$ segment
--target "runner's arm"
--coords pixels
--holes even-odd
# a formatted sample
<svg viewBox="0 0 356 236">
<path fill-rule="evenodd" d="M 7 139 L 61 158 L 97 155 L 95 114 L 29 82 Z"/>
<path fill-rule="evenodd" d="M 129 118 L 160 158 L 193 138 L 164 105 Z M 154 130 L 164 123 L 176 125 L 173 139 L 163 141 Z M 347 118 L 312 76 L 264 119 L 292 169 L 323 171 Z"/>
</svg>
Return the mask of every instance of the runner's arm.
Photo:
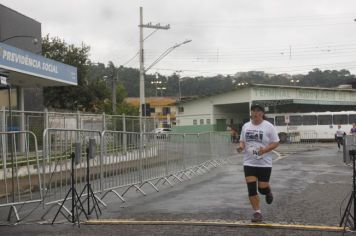
<svg viewBox="0 0 356 236">
<path fill-rule="evenodd" d="M 275 142 L 271 143 L 265 147 L 263 148 L 262 146 L 259 150 L 259 155 L 262 155 L 273 150 L 278 147 L 279 143 L 280 142 Z"/>
</svg>

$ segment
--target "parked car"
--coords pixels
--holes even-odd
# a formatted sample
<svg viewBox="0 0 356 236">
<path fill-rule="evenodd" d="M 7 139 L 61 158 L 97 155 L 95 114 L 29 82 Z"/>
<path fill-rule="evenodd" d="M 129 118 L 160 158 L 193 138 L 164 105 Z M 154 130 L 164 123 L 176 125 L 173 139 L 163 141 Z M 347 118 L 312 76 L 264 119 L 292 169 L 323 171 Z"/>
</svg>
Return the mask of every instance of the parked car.
<svg viewBox="0 0 356 236">
<path fill-rule="evenodd" d="M 169 133 L 172 132 L 172 129 L 168 128 L 157 128 L 154 130 L 154 134 L 155 133 L 157 138 L 167 138 Z"/>
</svg>

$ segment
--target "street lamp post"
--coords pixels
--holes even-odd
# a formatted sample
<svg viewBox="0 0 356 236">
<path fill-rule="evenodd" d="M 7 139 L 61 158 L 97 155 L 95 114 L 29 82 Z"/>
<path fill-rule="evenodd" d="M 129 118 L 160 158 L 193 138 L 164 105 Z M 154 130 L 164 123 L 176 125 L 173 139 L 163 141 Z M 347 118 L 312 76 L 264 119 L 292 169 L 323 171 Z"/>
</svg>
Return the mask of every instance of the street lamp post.
<svg viewBox="0 0 356 236">
<path fill-rule="evenodd" d="M 178 76 L 178 82 L 179 96 L 179 103 L 181 100 L 181 88 L 180 79 Z"/>
<path fill-rule="evenodd" d="M 158 80 L 158 75 L 156 72 L 156 77 L 155 81 L 151 81 L 151 84 L 154 84 L 156 89 L 155 90 L 155 95 L 157 98 L 157 95 L 158 85 L 162 83 L 162 81 Z"/>
<path fill-rule="evenodd" d="M 2 42 L 2 43 L 15 38 L 31 38 L 33 39 L 33 43 L 36 44 L 40 41 L 34 36 L 28 35 L 16 35 L 14 36 L 8 37 L 4 39 L 1 39 L 0 42 Z"/>
<path fill-rule="evenodd" d="M 193 40 L 186 40 L 181 43 L 176 44 L 173 46 L 165 50 L 151 65 L 146 68 L 145 72 L 146 72 L 154 66 L 170 53 L 175 49 L 183 45 L 191 42 Z"/>
<path fill-rule="evenodd" d="M 112 111 L 114 115 L 116 112 L 116 80 L 118 80 L 118 69 L 116 72 L 116 77 L 115 79 L 115 74 L 113 74 L 112 81 Z"/>
<path fill-rule="evenodd" d="M 161 98 L 163 95 L 163 90 L 166 90 L 166 87 L 158 87 L 157 90 L 158 88 L 161 92 Z"/>
<path fill-rule="evenodd" d="M 178 83 L 178 93 L 179 99 L 178 97 L 180 103 L 181 100 L 181 90 L 180 77 L 179 73 L 183 72 L 181 71 L 183 70 L 177 70 L 176 73 L 177 73 Z"/>
<path fill-rule="evenodd" d="M 143 45 L 145 38 L 144 40 L 143 33 L 143 28 L 149 28 L 157 30 L 162 29 L 162 30 L 166 30 L 170 29 L 170 25 L 161 26 L 160 24 L 153 25 L 152 23 L 144 24 L 143 23 L 143 9 L 144 8 L 140 7 L 140 26 L 139 24 L 140 32 L 140 48 L 139 52 L 140 56 L 139 60 L 140 64 L 140 105 L 139 109 L 140 121 L 140 132 L 142 132 L 142 122 L 141 122 L 143 114 L 146 114 L 145 98 L 144 83 L 144 74 L 146 70 L 145 71 L 144 64 L 144 52 Z"/>
<path fill-rule="evenodd" d="M 292 80 L 294 79 L 290 80 L 290 82 L 293 83 L 291 84 L 295 86 L 301 81 L 297 80 Z"/>
<path fill-rule="evenodd" d="M 184 44 L 191 42 L 193 40 L 186 40 L 183 42 L 175 45 L 169 48 L 165 51 L 149 66 L 145 69 L 144 64 L 144 53 L 143 44 L 144 40 L 143 35 L 143 28 L 162 29 L 166 30 L 170 29 L 170 25 L 162 26 L 160 24 L 154 25 L 150 23 L 146 24 L 143 24 L 143 10 L 141 6 L 140 8 L 140 26 L 139 24 L 140 30 L 140 52 L 139 50 L 140 58 L 139 57 L 140 65 L 140 105 L 139 109 L 140 121 L 142 120 L 143 113 L 147 113 L 144 110 L 146 109 L 142 107 L 145 106 L 145 102 L 144 81 L 144 73 L 148 71 L 150 69 L 176 48 Z M 141 133 L 142 131 L 142 122 L 139 123 L 141 123 L 140 128 Z"/>
</svg>

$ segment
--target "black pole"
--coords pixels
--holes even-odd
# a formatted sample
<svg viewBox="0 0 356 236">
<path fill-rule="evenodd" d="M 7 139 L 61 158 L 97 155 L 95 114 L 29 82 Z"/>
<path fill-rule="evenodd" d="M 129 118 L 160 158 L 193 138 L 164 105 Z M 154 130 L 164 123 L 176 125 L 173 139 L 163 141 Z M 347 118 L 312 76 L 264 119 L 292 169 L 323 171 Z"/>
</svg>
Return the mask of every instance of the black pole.
<svg viewBox="0 0 356 236">
<path fill-rule="evenodd" d="M 353 163 L 353 193 L 352 191 L 353 199 L 354 212 L 353 217 L 353 230 L 355 230 L 356 228 L 356 182 L 355 184 L 356 176 L 356 172 L 355 167 L 356 169 L 355 162 L 355 152 L 354 149 L 352 153 Z"/>
<path fill-rule="evenodd" d="M 91 214 L 90 209 L 90 198 L 89 200 L 90 194 L 90 188 L 89 173 L 90 175 L 89 168 L 89 162 L 90 164 L 89 159 L 90 159 L 89 154 L 90 156 L 89 152 L 89 148 L 87 148 L 87 174 L 86 178 L 87 182 L 87 199 L 88 215 L 90 215 Z"/>
<path fill-rule="evenodd" d="M 74 182 L 74 170 L 75 160 L 75 156 L 74 152 L 72 152 L 71 159 L 72 159 L 71 174 L 71 181 L 72 197 L 72 208 L 71 213 L 72 211 L 72 223 L 76 222 L 75 221 L 74 211 L 75 205 L 75 199 Z"/>
</svg>

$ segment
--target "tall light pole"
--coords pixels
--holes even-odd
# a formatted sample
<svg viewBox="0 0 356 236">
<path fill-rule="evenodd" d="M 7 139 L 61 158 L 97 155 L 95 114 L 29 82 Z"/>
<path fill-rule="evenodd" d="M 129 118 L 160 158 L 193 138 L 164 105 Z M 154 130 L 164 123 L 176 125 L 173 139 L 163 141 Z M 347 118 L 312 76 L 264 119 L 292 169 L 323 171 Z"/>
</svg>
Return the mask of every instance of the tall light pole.
<svg viewBox="0 0 356 236">
<path fill-rule="evenodd" d="M 140 122 L 143 115 L 144 114 L 146 114 L 145 98 L 144 83 L 144 75 L 145 71 L 144 66 L 144 50 L 143 45 L 144 41 L 143 34 L 143 28 L 148 28 L 157 29 L 155 30 L 162 29 L 167 30 L 171 27 L 169 25 L 163 26 L 159 24 L 153 25 L 152 23 L 144 24 L 143 23 L 143 9 L 144 8 L 140 7 L 140 26 L 139 24 L 140 32 L 140 52 L 139 50 L 140 58 L 140 106 L 139 108 Z M 140 124 L 140 126 L 142 132 L 142 128 Z"/>
<path fill-rule="evenodd" d="M 180 70 L 176 71 L 178 79 L 178 88 L 179 92 L 178 90 L 179 96 L 179 103 L 181 100 L 181 88 L 180 81 L 180 77 L 179 73 L 183 72 L 181 71 L 183 70 Z"/>
<path fill-rule="evenodd" d="M 118 68 L 116 71 L 116 76 L 115 73 L 113 74 L 112 79 L 112 111 L 114 115 L 116 112 L 116 80 L 118 80 Z"/>
<path fill-rule="evenodd" d="M 157 90 L 158 88 L 161 92 L 161 98 L 163 95 L 163 90 L 166 90 L 166 87 L 158 87 Z"/>
<path fill-rule="evenodd" d="M 144 67 L 144 53 L 143 44 L 144 40 L 143 33 L 143 28 L 150 28 L 158 30 L 158 29 L 162 29 L 166 30 L 170 29 L 170 25 L 162 26 L 159 24 L 153 25 L 152 23 L 144 24 L 143 23 L 143 10 L 141 6 L 140 8 L 140 26 L 139 24 L 140 32 L 140 52 L 139 50 L 140 58 L 140 105 L 139 109 L 140 121 L 140 132 L 142 132 L 142 118 L 143 114 L 146 114 L 146 110 L 144 86 L 144 73 L 146 72 L 155 65 L 172 51 L 176 48 L 184 44 L 191 42 L 193 40 L 186 40 L 183 42 L 175 45 L 169 48 L 165 51 L 146 69 Z"/>
<path fill-rule="evenodd" d="M 157 97 L 158 84 L 161 84 L 163 82 L 159 80 L 158 79 L 158 73 L 156 73 L 155 81 L 151 81 L 151 84 L 154 84 L 156 89 L 155 90 L 155 96 Z"/>
<path fill-rule="evenodd" d="M 297 86 L 299 84 L 300 80 L 296 79 L 292 79 L 291 78 L 290 83 L 292 83 L 292 85 Z"/>
</svg>

